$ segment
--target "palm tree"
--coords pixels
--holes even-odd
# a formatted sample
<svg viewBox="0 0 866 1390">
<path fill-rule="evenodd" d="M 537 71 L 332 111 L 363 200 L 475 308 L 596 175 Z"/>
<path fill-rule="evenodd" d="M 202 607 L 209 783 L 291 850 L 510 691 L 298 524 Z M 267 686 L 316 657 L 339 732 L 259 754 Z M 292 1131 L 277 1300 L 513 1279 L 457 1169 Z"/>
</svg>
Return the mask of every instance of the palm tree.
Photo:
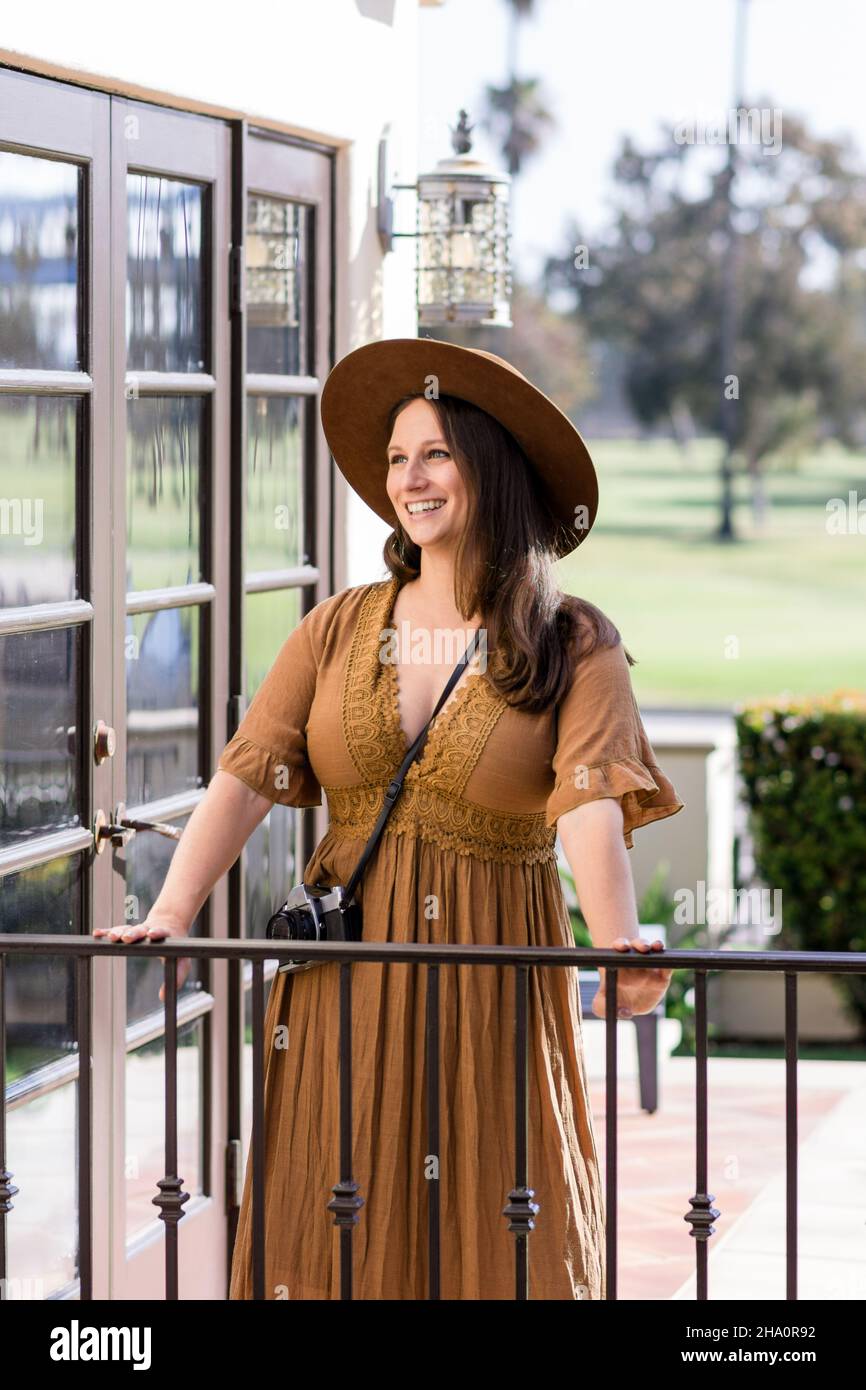
<svg viewBox="0 0 866 1390">
<path fill-rule="evenodd" d="M 510 13 L 508 40 L 508 79 L 504 87 L 486 85 L 485 102 L 487 113 L 482 123 L 496 139 L 512 178 L 520 173 L 528 157 L 537 151 L 541 144 L 545 128 L 554 124 L 554 118 L 542 100 L 539 78 L 519 79 L 517 73 L 520 21 L 534 12 L 537 0 L 506 0 Z"/>
<path fill-rule="evenodd" d="M 554 119 L 542 100 L 539 90 L 539 79 L 517 79 L 517 64 L 520 20 L 535 12 L 536 0 L 506 0 L 509 10 L 507 57 L 508 78 L 504 86 L 485 85 L 482 114 L 478 122 L 493 138 L 513 180 L 522 171 L 527 159 L 540 148 L 545 128 L 554 124 Z M 494 352 L 502 352 L 502 328 L 484 329 L 477 326 L 460 326 L 450 324 L 439 329 L 440 336 L 463 346 L 480 346 Z M 535 334 L 546 308 L 528 291 L 522 296 L 515 276 L 515 296 L 513 306 L 523 321 L 518 329 L 517 317 L 509 334 L 519 338 L 525 329 L 527 341 Z M 510 192 L 511 220 L 513 229 L 515 188 L 513 183 Z M 528 344 L 526 355 L 518 354 L 528 363 L 536 363 Z M 583 365 L 585 359 L 582 350 L 575 359 Z M 547 328 L 550 332 L 553 326 L 548 319 Z M 533 364 L 531 370 L 541 370 Z"/>
</svg>

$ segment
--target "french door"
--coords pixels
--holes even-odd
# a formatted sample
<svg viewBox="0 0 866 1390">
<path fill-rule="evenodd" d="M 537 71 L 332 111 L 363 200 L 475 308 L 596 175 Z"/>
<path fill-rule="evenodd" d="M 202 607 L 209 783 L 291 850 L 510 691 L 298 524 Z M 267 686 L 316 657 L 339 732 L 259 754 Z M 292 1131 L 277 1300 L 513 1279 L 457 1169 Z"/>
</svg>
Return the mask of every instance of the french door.
<svg viewBox="0 0 866 1390">
<path fill-rule="evenodd" d="M 0 68 L 0 931 L 90 933 L 96 924 L 143 921 L 158 893 L 182 827 L 205 792 L 214 763 L 288 631 L 332 586 L 330 465 L 317 423 L 317 397 L 331 359 L 331 170 L 329 156 L 233 124 Z M 163 968 L 155 957 L 105 958 L 94 966 L 92 1167 L 87 1265 L 95 1298 L 161 1298 L 164 1294 L 164 1228 L 153 1200 L 164 1175 L 164 1015 L 158 994 Z M 78 1063 L 72 966 L 58 957 L 7 957 L 7 1161 L 18 1190 L 6 1220 L 6 1274 L 15 1297 L 78 1297 L 82 1270 L 77 1137 Z M 180 1297 L 223 1298 L 249 1125 L 251 1070 L 246 976 L 223 962 L 195 963 L 178 997 L 178 1172 L 187 1197 L 180 1226 Z M 277 806 L 250 840 L 236 869 L 216 887 L 193 927 L 195 935 L 258 934 L 322 823 L 310 813 Z"/>
</svg>

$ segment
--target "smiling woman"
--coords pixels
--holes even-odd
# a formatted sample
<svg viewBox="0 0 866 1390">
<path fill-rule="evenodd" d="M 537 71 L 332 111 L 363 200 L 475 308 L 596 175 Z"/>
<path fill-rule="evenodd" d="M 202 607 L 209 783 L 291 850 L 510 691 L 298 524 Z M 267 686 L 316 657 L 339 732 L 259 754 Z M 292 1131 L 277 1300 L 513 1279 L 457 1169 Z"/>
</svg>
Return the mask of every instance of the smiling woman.
<svg viewBox="0 0 866 1390">
<path fill-rule="evenodd" d="M 404 520 L 411 540 L 425 539 L 425 544 L 430 544 L 430 538 L 449 533 L 465 524 L 466 508 L 466 491 L 461 472 L 450 452 L 447 442 L 441 438 L 420 438 L 439 426 L 439 418 L 431 403 L 421 396 L 404 404 L 399 416 L 399 434 L 408 444 L 389 443 L 387 490 L 396 514 Z M 447 530 L 443 532 L 429 526 L 435 515 L 437 522 L 447 520 Z M 448 508 L 448 519 L 436 515 Z M 409 523 L 425 523 L 419 531 Z"/>
<path fill-rule="evenodd" d="M 305 883 L 337 886 L 349 881 L 411 738 L 427 720 L 454 662 L 435 638 L 454 629 L 482 628 L 488 657 L 485 669 L 463 675 L 410 770 L 358 890 L 365 941 L 568 946 L 574 943 L 556 864 L 558 821 L 594 942 L 660 953 L 639 938 L 627 852 L 634 829 L 680 810 L 682 803 L 655 761 L 632 694 L 627 654 L 611 621 L 591 605 L 558 592 L 550 565 L 578 506 L 594 516 L 595 493 L 572 440 L 572 491 L 563 498 L 545 487 L 546 474 L 498 418 L 466 398 L 476 353 L 419 339 L 411 379 L 371 381 L 370 373 L 390 345 L 370 345 L 337 365 L 323 395 L 323 422 L 338 463 L 349 468 L 394 527 L 384 550 L 390 578 L 344 590 L 318 604 L 287 640 L 218 765 L 270 800 L 306 806 L 326 791 L 330 825 L 304 871 Z M 506 1214 L 513 1189 L 515 971 L 497 966 L 440 968 L 439 1013 L 443 1045 L 439 1150 L 430 1155 L 427 1121 L 426 967 L 400 963 L 353 970 L 353 1177 L 364 1204 L 352 1235 L 355 1298 L 420 1299 L 431 1296 L 428 1256 L 430 1181 L 439 1184 L 441 1298 L 478 1300 L 514 1298 L 514 1240 Z M 333 1299 L 340 1297 L 340 1236 L 327 1207 L 340 1174 L 339 968 L 336 964 L 274 979 L 264 1036 L 289 1040 L 265 1055 L 266 1289 L 270 1297 Z M 523 1215 L 534 1223 L 528 1241 L 531 1297 L 601 1300 L 605 1295 L 604 1204 L 582 1046 L 582 1015 L 575 971 L 540 966 L 530 974 L 528 1022 L 529 1168 Z M 252 1298 L 251 1172 L 248 1167 L 233 1262 L 231 1298 Z M 650 1012 L 664 992 L 670 973 L 653 968 L 624 971 L 617 1003 L 635 1013 Z M 338 444 L 333 410 L 347 409 L 346 433 L 371 451 L 360 476 Z M 384 637 L 401 626 L 420 641 L 423 659 L 391 660 Z M 350 403 L 372 398 L 378 409 L 372 440 L 362 435 Z M 545 420 L 544 397 L 530 387 L 526 416 L 528 444 Z M 420 389 L 429 371 L 450 377 L 451 391 L 429 401 Z M 481 382 L 511 372 L 486 361 Z"/>
</svg>

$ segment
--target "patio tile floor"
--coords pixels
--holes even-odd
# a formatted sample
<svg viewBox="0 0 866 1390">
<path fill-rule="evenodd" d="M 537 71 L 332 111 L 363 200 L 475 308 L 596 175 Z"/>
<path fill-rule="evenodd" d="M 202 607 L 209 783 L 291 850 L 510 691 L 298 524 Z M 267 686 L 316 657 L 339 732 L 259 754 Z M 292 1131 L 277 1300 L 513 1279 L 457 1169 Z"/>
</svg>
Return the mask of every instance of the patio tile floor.
<svg viewBox="0 0 866 1390">
<path fill-rule="evenodd" d="M 785 1097 L 783 1060 L 710 1058 L 708 1065 L 708 1186 L 720 1215 L 709 1243 L 709 1299 L 785 1299 Z M 655 1115 L 640 1110 L 636 1083 L 626 1050 L 619 1082 L 618 1227 L 618 1296 L 620 1300 L 695 1299 L 695 1243 L 684 1220 L 695 1185 L 694 1059 L 665 1057 L 660 1063 L 660 1104 Z M 866 1279 L 866 1063 L 810 1061 L 798 1065 L 799 1239 L 799 1298 L 863 1299 Z M 591 1099 L 600 1160 L 604 1173 L 605 1136 L 602 1028 L 592 1030 L 587 1049 Z"/>
</svg>

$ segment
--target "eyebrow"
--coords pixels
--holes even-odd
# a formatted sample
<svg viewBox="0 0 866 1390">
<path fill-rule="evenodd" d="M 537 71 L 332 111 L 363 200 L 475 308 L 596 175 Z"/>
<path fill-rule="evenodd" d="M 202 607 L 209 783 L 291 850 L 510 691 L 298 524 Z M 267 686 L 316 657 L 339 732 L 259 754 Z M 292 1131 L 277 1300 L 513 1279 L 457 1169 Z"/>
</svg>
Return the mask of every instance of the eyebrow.
<svg viewBox="0 0 866 1390">
<path fill-rule="evenodd" d="M 426 447 L 432 444 L 445 444 L 448 442 L 441 438 L 432 438 L 421 442 L 421 447 Z M 402 446 L 395 444 L 393 445 L 389 445 L 387 452 L 389 453 L 393 450 L 403 452 Z"/>
</svg>

